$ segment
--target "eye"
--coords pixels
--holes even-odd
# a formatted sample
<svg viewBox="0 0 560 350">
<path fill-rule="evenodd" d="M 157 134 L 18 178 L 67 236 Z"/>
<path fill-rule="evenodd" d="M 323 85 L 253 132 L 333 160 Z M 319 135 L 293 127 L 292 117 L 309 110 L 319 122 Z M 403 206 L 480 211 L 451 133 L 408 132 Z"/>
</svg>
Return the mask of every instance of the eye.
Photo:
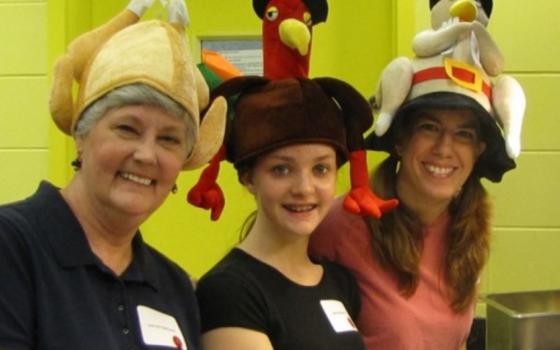
<svg viewBox="0 0 560 350">
<path fill-rule="evenodd" d="M 435 133 L 439 132 L 440 128 L 438 124 L 428 121 L 423 121 L 425 122 L 420 122 L 417 126 L 417 130 L 420 131 L 426 132 Z"/>
<path fill-rule="evenodd" d="M 172 144 L 180 144 L 181 142 L 181 140 L 177 137 L 174 135 L 163 135 L 158 138 L 162 141 L 162 142 Z"/>
<path fill-rule="evenodd" d="M 312 17 L 310 13 L 308 12 L 304 12 L 303 17 L 303 22 L 308 26 L 312 26 L 313 22 L 312 21 Z"/>
<path fill-rule="evenodd" d="M 139 135 L 140 131 L 133 126 L 129 124 L 121 123 L 122 124 L 117 124 L 115 128 L 118 133 L 124 136 L 128 136 L 129 137 Z"/>
<path fill-rule="evenodd" d="M 329 173 L 330 169 L 331 169 L 329 165 L 325 164 L 318 164 L 314 166 L 313 171 L 315 175 L 320 176 L 324 176 Z"/>
<path fill-rule="evenodd" d="M 272 21 L 276 20 L 278 18 L 279 12 L 277 8 L 278 7 L 272 6 L 266 10 L 265 16 L 267 20 Z"/>
<path fill-rule="evenodd" d="M 284 165 L 274 165 L 271 170 L 274 176 L 285 176 L 289 174 L 290 173 L 290 169 L 288 166 Z"/>
<path fill-rule="evenodd" d="M 455 137 L 460 141 L 467 143 L 475 143 L 478 138 L 477 135 L 476 131 L 473 129 L 460 129 L 455 132 Z"/>
</svg>

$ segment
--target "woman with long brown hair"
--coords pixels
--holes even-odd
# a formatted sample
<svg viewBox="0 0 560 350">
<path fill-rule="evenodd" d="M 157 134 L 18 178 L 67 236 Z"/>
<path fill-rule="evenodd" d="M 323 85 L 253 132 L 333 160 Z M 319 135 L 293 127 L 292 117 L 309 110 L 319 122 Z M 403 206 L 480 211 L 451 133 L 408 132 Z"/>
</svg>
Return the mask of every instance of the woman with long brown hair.
<svg viewBox="0 0 560 350">
<path fill-rule="evenodd" d="M 482 176 L 498 182 L 503 173 L 516 165 L 506 154 L 503 139 L 491 115 L 472 98 L 452 92 L 435 92 L 418 97 L 404 104 L 398 112 L 388 133 L 380 137 L 373 135 L 368 138 L 369 148 L 386 150 L 390 154 L 371 176 L 372 187 L 383 197 L 397 197 L 401 203 L 398 208 L 379 219 L 355 217 L 344 212 L 340 201 L 336 202 L 327 217 L 312 236 L 311 252 L 340 262 L 353 271 L 359 283 L 362 296 L 362 308 L 357 323 L 369 349 L 379 348 L 402 349 L 459 349 L 465 344 L 473 317 L 480 273 L 488 257 L 490 229 L 490 204 L 487 194 L 480 181 Z"/>
<path fill-rule="evenodd" d="M 336 202 L 330 212 L 312 236 L 311 252 L 334 260 L 349 268 L 357 278 L 362 298 L 362 308 L 357 323 L 368 349 L 414 350 L 451 349 L 464 349 L 473 319 L 480 275 L 488 257 L 491 226 L 491 204 L 480 179 L 499 182 L 505 172 L 513 169 L 520 150 L 520 130 L 525 107 L 525 99 L 522 89 L 515 80 L 499 74 L 495 69 L 503 63 L 495 45 L 485 28 L 492 9 L 492 1 L 434 1 L 430 2 L 433 29 L 419 33 L 413 46 L 417 56 L 412 59 L 400 57 L 392 61 L 383 72 L 378 94 L 373 104 L 380 114 L 376 127 L 366 141 L 367 149 L 384 151 L 390 154 L 370 177 L 370 185 L 384 198 L 396 197 L 400 203 L 398 208 L 379 219 L 353 217 L 342 210 L 342 201 Z M 470 20 L 463 16 L 470 8 Z M 420 46 L 434 50 L 419 50 Z"/>
</svg>

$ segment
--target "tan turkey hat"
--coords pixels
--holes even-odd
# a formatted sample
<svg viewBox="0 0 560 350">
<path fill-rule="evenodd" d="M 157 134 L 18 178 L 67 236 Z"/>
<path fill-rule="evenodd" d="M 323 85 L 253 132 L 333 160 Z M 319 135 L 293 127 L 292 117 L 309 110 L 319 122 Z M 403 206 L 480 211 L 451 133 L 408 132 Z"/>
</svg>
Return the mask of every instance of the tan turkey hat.
<svg viewBox="0 0 560 350">
<path fill-rule="evenodd" d="M 50 103 L 50 112 L 58 128 L 68 135 L 73 133 L 77 121 L 88 106 L 112 90 L 129 84 L 143 83 L 166 95 L 184 107 L 188 113 L 185 117 L 193 119 L 198 128 L 195 133 L 197 139 L 192 152 L 186 161 L 183 169 L 194 169 L 207 163 L 220 148 L 224 136 L 227 105 L 225 99 L 215 99 L 209 107 L 209 90 L 202 76 L 193 62 L 186 39 L 183 24 L 154 20 L 138 22 L 139 16 L 131 10 L 126 9 L 102 26 L 77 38 L 68 48 L 68 52 L 56 61 Z M 78 85 L 77 97 L 73 97 L 72 88 L 74 80 Z M 205 116 L 201 116 L 201 110 L 206 110 Z"/>
</svg>

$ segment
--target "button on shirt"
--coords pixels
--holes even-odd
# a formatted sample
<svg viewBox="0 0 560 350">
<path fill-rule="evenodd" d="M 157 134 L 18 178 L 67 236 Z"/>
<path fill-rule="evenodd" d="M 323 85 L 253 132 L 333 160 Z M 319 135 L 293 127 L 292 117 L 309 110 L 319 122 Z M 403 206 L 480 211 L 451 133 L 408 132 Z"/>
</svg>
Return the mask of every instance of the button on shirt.
<svg viewBox="0 0 560 350">
<path fill-rule="evenodd" d="M 0 328 L 0 348 L 19 349 L 78 349 L 82 350 L 141 349 L 165 349 L 165 347 L 145 344 L 136 307 L 143 305 L 175 319 L 188 349 L 199 349 L 199 321 L 196 301 L 189 277 L 182 269 L 146 244 L 138 233 L 132 242 L 134 259 L 122 276 L 117 276 L 102 263 L 91 251 L 81 227 L 57 189 L 44 181 L 34 196 L 24 201 L 6 205 L 0 207 Z"/>
</svg>

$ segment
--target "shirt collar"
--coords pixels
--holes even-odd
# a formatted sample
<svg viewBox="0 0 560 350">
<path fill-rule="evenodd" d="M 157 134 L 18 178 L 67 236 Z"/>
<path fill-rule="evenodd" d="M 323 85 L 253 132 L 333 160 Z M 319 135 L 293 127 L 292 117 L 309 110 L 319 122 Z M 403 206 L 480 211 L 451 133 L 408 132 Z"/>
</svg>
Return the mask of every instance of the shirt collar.
<svg viewBox="0 0 560 350">
<path fill-rule="evenodd" d="M 83 230 L 77 219 L 74 215 L 71 209 L 62 196 L 59 189 L 47 182 L 43 181 L 33 198 L 33 202 L 37 205 L 37 210 L 41 226 L 49 242 L 56 259 L 61 266 L 67 268 L 79 266 L 95 264 L 96 258 L 88 244 Z"/>
<path fill-rule="evenodd" d="M 108 272 L 91 249 L 81 226 L 71 209 L 60 193 L 60 189 L 43 180 L 32 200 L 37 207 L 41 227 L 49 242 L 54 255 L 61 267 L 66 268 L 72 268 L 82 266 L 97 266 L 103 271 Z M 120 277 L 125 282 L 149 283 L 154 289 L 159 289 L 159 284 L 152 251 L 144 242 L 139 231 L 132 240 L 133 260 L 130 265 Z"/>
<path fill-rule="evenodd" d="M 132 244 L 134 258 L 130 265 L 121 276 L 121 280 L 129 282 L 144 282 L 149 284 L 156 290 L 158 290 L 160 286 L 156 266 L 156 262 L 153 256 L 154 252 L 144 241 L 139 231 L 133 239 Z"/>
</svg>

